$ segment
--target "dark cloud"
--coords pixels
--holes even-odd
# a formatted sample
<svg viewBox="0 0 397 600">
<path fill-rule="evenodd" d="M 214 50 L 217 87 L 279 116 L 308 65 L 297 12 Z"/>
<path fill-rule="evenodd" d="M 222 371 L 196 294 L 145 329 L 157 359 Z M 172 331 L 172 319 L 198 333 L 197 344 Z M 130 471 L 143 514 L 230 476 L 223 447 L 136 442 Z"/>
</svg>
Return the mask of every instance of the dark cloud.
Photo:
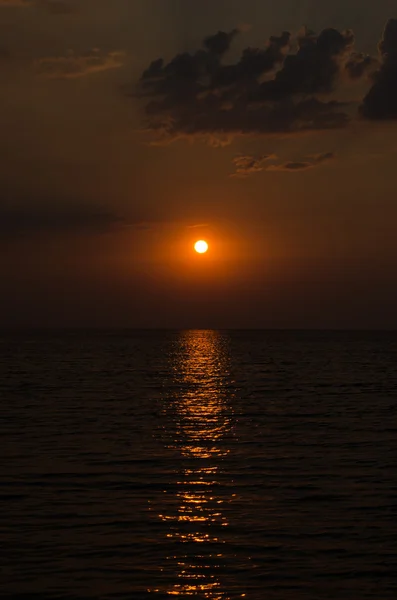
<svg viewBox="0 0 397 600">
<path fill-rule="evenodd" d="M 294 41 L 287 31 L 278 36 L 272 36 L 264 48 L 246 48 L 237 63 L 225 64 L 223 59 L 238 31 L 220 32 L 204 39 L 203 48 L 192 54 L 186 53 L 178 55 L 167 64 L 162 58 L 154 61 L 142 75 L 138 95 L 144 98 L 148 128 L 167 141 L 188 136 L 202 137 L 213 142 L 223 137 L 225 144 L 238 134 L 292 134 L 300 132 L 344 128 L 357 111 L 356 102 L 341 102 L 338 98 L 339 84 L 347 79 L 353 82 L 366 78 L 373 82 L 360 107 L 360 114 L 368 120 L 397 119 L 397 19 L 392 19 L 387 23 L 379 48 L 380 59 L 354 51 L 354 36 L 351 30 L 341 32 L 329 27 L 317 35 L 307 29 Z M 297 163 L 298 168 L 311 168 L 313 164 Z M 286 170 L 294 170 L 295 163 L 286 163 L 293 167 Z M 254 163 L 253 168 L 264 170 Z"/>
<path fill-rule="evenodd" d="M 210 92 L 215 93 L 221 90 L 225 93 L 224 87 L 229 89 L 225 95 L 226 99 L 241 97 L 241 91 L 252 92 L 258 88 L 258 79 L 273 71 L 284 61 L 285 55 L 289 48 L 291 37 L 288 32 L 283 32 L 279 37 L 273 36 L 270 38 L 265 48 L 260 49 L 251 47 L 244 49 L 239 62 L 233 65 L 225 65 L 219 64 L 216 72 L 212 74 L 212 79 L 210 87 Z"/>
<path fill-rule="evenodd" d="M 122 219 L 115 214 L 105 211 L 100 211 L 83 206 L 53 208 L 46 206 L 30 208 L 24 205 L 18 208 L 0 208 L 0 239 L 9 239 L 27 235 L 48 234 L 55 234 L 84 231 L 105 232 L 114 227 L 123 224 Z"/>
<path fill-rule="evenodd" d="M 298 48 L 295 54 L 290 54 L 286 56 L 282 69 L 278 71 L 273 79 L 262 84 L 257 92 L 258 100 L 274 100 L 278 101 L 299 94 L 309 95 L 332 92 L 340 72 L 343 59 L 352 52 L 354 41 L 353 33 L 349 30 L 342 33 L 334 29 L 326 29 L 317 36 L 312 31 L 305 31 L 298 39 Z"/>
<path fill-rule="evenodd" d="M 224 55 L 229 49 L 232 41 L 235 36 L 239 33 L 238 29 L 234 29 L 229 33 L 227 33 L 220 31 L 216 34 L 212 36 L 208 36 L 204 41 L 204 45 L 208 51 L 220 57 Z"/>
<path fill-rule="evenodd" d="M 346 106 L 329 95 L 334 92 L 339 80 L 347 70 L 352 79 L 357 79 L 359 71 L 365 72 L 369 65 L 367 59 L 353 52 L 354 38 L 352 31 L 340 32 L 334 29 L 327 29 L 316 35 L 307 29 L 298 37 L 296 49 L 292 50 L 291 35 L 287 32 L 271 37 L 264 48 L 246 48 L 236 64 L 224 64 L 223 57 L 237 33 L 236 29 L 229 33 L 220 32 L 204 40 L 204 48 L 194 53 L 179 54 L 168 63 L 161 59 L 156 60 L 143 72 L 137 95 L 144 99 L 148 126 L 160 136 L 170 140 L 185 136 L 201 136 L 213 138 L 241 134 L 295 133 L 304 131 L 343 128 L 349 121 Z"/>
<path fill-rule="evenodd" d="M 380 68 L 374 77 L 375 81 L 372 87 L 364 99 L 361 109 L 362 116 L 368 119 L 376 120 L 397 119 L 397 19 L 390 19 L 386 25 L 382 40 L 379 45 L 379 51 L 381 59 L 381 64 Z"/>
</svg>

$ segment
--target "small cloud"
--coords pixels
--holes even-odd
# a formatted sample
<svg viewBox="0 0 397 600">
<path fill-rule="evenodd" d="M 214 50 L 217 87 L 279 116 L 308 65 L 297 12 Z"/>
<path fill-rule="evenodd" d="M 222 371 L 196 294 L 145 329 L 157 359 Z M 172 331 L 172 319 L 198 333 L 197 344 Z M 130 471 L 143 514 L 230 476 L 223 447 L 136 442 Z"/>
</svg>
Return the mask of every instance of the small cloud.
<svg viewBox="0 0 397 600">
<path fill-rule="evenodd" d="M 307 170 L 313 167 L 313 164 L 309 162 L 300 162 L 288 162 L 276 165 L 271 165 L 265 170 L 275 172 L 281 172 L 285 171 L 290 172 Z"/>
<path fill-rule="evenodd" d="M 141 222 L 129 225 L 128 224 L 129 227 L 138 231 L 149 231 L 153 229 L 153 224 L 148 222 Z"/>
<path fill-rule="evenodd" d="M 325 163 L 329 162 L 335 158 L 335 154 L 331 152 L 326 153 L 322 153 L 308 156 L 306 161 L 292 161 L 279 164 L 271 165 L 266 168 L 267 171 L 278 172 L 292 172 L 303 171 L 308 170 Z"/>
<path fill-rule="evenodd" d="M 313 160 L 314 164 L 318 165 L 319 164 L 326 162 L 328 162 L 336 158 L 336 155 L 332 152 L 328 152 L 324 153 L 320 153 L 312 155 L 309 155 L 309 158 Z"/>
<path fill-rule="evenodd" d="M 264 171 L 270 171 L 275 172 L 286 171 L 290 172 L 308 170 L 335 159 L 335 154 L 331 152 L 320 153 L 307 156 L 304 161 L 289 161 L 284 163 L 268 164 L 269 162 L 277 159 L 277 156 L 273 154 L 256 156 L 250 155 L 241 155 L 234 158 L 233 161 L 236 171 L 230 177 L 246 178 L 251 175 Z"/>
<path fill-rule="evenodd" d="M 277 159 L 276 155 L 262 155 L 257 157 L 250 155 L 241 155 L 234 158 L 233 161 L 235 168 L 235 173 L 232 174 L 231 177 L 245 178 L 249 176 L 262 171 L 265 170 L 266 162 L 272 159 Z"/>
<path fill-rule="evenodd" d="M 87 75 L 121 67 L 125 57 L 125 53 L 118 51 L 103 53 L 98 49 L 94 49 L 86 53 L 79 55 L 71 51 L 65 57 L 55 57 L 43 58 L 36 62 L 36 70 L 41 76 L 49 78 L 76 78 L 83 77 Z"/>
</svg>

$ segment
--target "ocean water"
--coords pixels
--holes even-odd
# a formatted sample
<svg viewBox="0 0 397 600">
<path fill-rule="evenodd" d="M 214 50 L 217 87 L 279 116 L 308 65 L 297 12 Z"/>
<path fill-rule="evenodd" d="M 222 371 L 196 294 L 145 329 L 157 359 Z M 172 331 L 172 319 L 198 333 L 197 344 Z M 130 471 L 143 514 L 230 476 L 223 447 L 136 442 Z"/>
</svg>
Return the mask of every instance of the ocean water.
<svg viewBox="0 0 397 600">
<path fill-rule="evenodd" d="M 125 599 L 170 598 L 302 600 L 396 600 L 397 592 L 397 333 L 336 332 L 198 331 L 4 333 L 0 336 L 1 544 L 0 597 L 5 598 Z"/>
</svg>

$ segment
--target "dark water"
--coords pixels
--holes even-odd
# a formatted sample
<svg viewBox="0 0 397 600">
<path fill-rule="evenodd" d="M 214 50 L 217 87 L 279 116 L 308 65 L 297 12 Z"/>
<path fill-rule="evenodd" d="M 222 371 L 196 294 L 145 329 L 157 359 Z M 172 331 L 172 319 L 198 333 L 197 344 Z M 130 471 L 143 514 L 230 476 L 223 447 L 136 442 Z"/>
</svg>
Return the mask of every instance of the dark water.
<svg viewBox="0 0 397 600">
<path fill-rule="evenodd" d="M 182 598 L 276 600 L 366 599 L 387 600 L 397 598 L 397 333 L 304 333 L 187 331 L 183 332 L 155 332 L 2 335 L 0 395 L 1 483 L 0 537 L 1 543 L 0 597 L 5 598 L 164 598 L 174 595 Z"/>
</svg>

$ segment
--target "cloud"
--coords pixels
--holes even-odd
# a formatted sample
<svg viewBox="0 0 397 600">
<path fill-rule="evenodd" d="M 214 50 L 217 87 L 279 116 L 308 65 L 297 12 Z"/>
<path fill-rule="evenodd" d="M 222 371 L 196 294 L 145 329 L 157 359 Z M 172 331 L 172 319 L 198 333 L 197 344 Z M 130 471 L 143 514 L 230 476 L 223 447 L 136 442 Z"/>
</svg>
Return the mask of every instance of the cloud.
<svg viewBox="0 0 397 600">
<path fill-rule="evenodd" d="M 122 67 L 125 55 L 123 52 L 115 51 L 107 53 L 103 53 L 98 49 L 94 49 L 84 54 L 78 55 L 71 51 L 65 57 L 55 57 L 43 58 L 36 62 L 36 70 L 42 76 L 49 78 L 77 78 L 111 69 Z"/>
<path fill-rule="evenodd" d="M 333 91 L 345 58 L 351 54 L 354 43 L 354 37 L 351 30 L 340 32 L 334 29 L 325 29 L 317 36 L 309 30 L 305 30 L 298 38 L 298 48 L 296 53 L 287 55 L 282 68 L 277 72 L 272 80 L 264 82 L 257 91 L 258 100 L 281 100 L 292 97 L 297 94 L 312 95 L 322 93 L 329 93 Z"/>
<path fill-rule="evenodd" d="M 374 68 L 373 59 L 354 52 L 354 36 L 350 30 L 342 32 L 329 28 L 317 34 L 305 29 L 294 41 L 290 33 L 284 32 L 279 36 L 272 36 L 263 48 L 246 48 L 237 62 L 228 65 L 223 60 L 238 32 L 234 30 L 228 33 L 220 32 L 204 39 L 203 48 L 193 53 L 180 53 L 167 63 L 161 58 L 152 62 L 142 75 L 136 95 L 145 101 L 146 127 L 155 133 L 158 138 L 170 141 L 183 137 L 195 137 L 213 140 L 218 137 L 229 141 L 236 135 L 294 133 L 343 128 L 350 122 L 349 105 L 335 97 L 339 82 L 347 77 L 354 82 Z"/>
<path fill-rule="evenodd" d="M 365 77 L 369 77 L 373 75 L 379 66 L 379 61 L 375 58 L 369 55 L 365 55 L 361 53 L 353 53 L 346 62 L 345 67 L 346 72 L 349 78 L 353 81 L 358 80 Z"/>
<path fill-rule="evenodd" d="M 378 120 L 397 119 L 397 19 L 390 19 L 387 24 L 384 31 L 383 37 L 379 45 L 379 52 L 381 60 L 381 66 L 374 76 L 374 83 L 363 101 L 361 108 L 361 113 L 364 118 L 372 120 Z"/>
<path fill-rule="evenodd" d="M 273 165 L 268 166 L 266 170 L 276 172 L 294 172 L 308 170 L 325 163 L 329 162 L 335 158 L 334 153 L 328 152 L 329 153 L 324 153 L 313 155 L 308 156 L 306 161 L 294 161 Z"/>
<path fill-rule="evenodd" d="M 320 164 L 332 160 L 337 157 L 336 156 L 333 152 L 329 152 L 325 153 L 320 153 L 308 156 L 313 160 L 314 164 Z"/>
<path fill-rule="evenodd" d="M 204 46 L 208 51 L 208 52 L 220 57 L 224 55 L 229 49 L 232 41 L 237 34 L 239 33 L 239 29 L 235 29 L 228 33 L 220 31 L 216 34 L 212 36 L 209 36 L 204 39 Z"/>
<path fill-rule="evenodd" d="M 335 158 L 335 154 L 331 152 L 308 155 L 304 161 L 290 161 L 282 163 L 278 163 L 268 164 L 272 161 L 278 160 L 276 155 L 263 155 L 259 156 L 247 155 L 241 155 L 234 158 L 233 161 L 236 171 L 230 176 L 244 178 L 263 171 L 276 172 L 294 172 L 307 170 L 328 162 Z"/>
<path fill-rule="evenodd" d="M 284 171 L 291 171 L 289 172 L 306 170 L 311 168 L 312 164 L 308 162 L 285 162 L 287 163 L 277 165 L 273 165 L 269 166 L 268 171 L 273 171 L 277 172 Z"/>
<path fill-rule="evenodd" d="M 156 60 L 143 72 L 136 95 L 145 101 L 146 128 L 154 133 L 158 141 L 168 142 L 183 138 L 202 139 L 213 144 L 227 145 L 237 135 L 295 134 L 303 132 L 345 128 L 357 116 L 372 120 L 397 119 L 397 19 L 389 19 L 379 45 L 379 58 L 354 51 L 354 32 L 328 28 L 317 34 L 305 28 L 295 39 L 287 32 L 270 38 L 263 48 L 245 48 L 236 63 L 225 63 L 225 56 L 239 31 L 221 32 L 205 38 L 202 48 L 193 53 L 180 53 L 167 63 L 161 58 Z M 344 86 L 347 80 L 352 84 L 365 79 L 372 83 L 357 112 L 357 99 L 342 102 L 341 98 L 346 96 Z M 287 163 L 290 170 L 313 167 L 305 163 Z M 263 170 L 257 163 L 251 168 Z"/>
<path fill-rule="evenodd" d="M 274 155 L 262 155 L 257 157 L 250 155 L 241 155 L 234 158 L 233 161 L 235 168 L 235 172 L 230 176 L 245 178 L 249 176 L 262 171 L 265 170 L 266 164 L 269 160 L 278 158 Z"/>
<path fill-rule="evenodd" d="M 61 233 L 86 231 L 103 232 L 107 231 L 115 226 L 123 224 L 121 218 L 109 212 L 97 210 L 93 208 L 80 206 L 65 207 L 37 206 L 33 208 L 22 206 L 18 208 L 4 207 L 0 210 L 0 239 L 6 239 L 18 237 L 24 235 L 37 235 L 45 233 L 59 234 Z"/>
</svg>

